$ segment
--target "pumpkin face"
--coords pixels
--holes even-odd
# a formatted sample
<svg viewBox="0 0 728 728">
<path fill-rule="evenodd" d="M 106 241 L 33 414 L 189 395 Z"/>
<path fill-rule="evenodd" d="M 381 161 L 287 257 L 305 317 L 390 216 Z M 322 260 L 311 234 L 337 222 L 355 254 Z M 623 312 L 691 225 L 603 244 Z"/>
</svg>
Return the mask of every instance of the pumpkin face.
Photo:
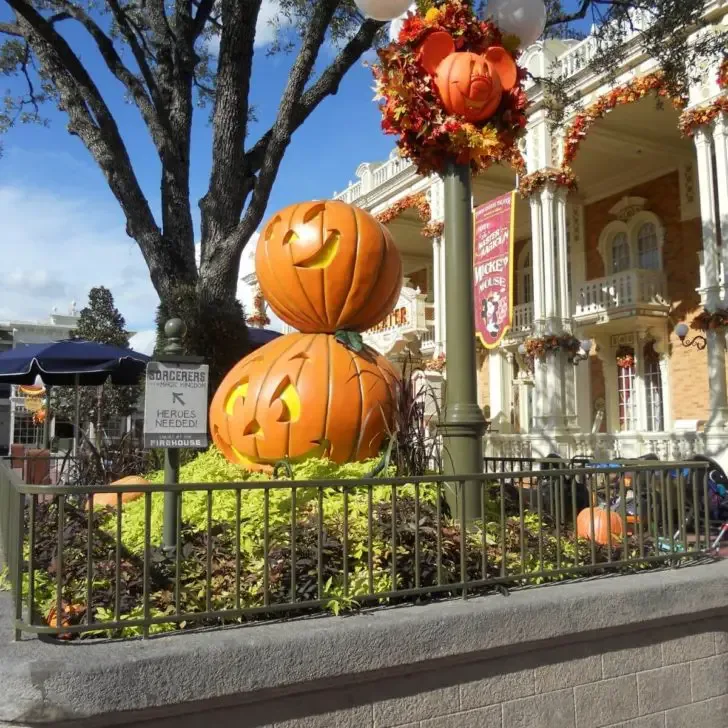
<svg viewBox="0 0 728 728">
<path fill-rule="evenodd" d="M 402 262 L 390 233 L 369 213 L 341 201 L 315 201 L 290 206 L 276 213 L 266 224 L 256 249 L 256 272 L 262 293 L 278 317 L 300 331 L 332 333 L 340 329 L 363 331 L 377 324 L 391 312 L 398 299 L 402 284 Z"/>
<path fill-rule="evenodd" d="M 611 544 L 616 544 L 622 539 L 624 532 L 624 525 L 618 512 L 610 510 L 608 519 L 606 508 L 596 506 L 593 510 L 594 516 L 594 531 L 592 535 L 590 508 L 582 509 L 577 518 L 577 536 L 588 540 L 592 540 L 599 545 L 609 545 L 611 533 Z"/>
<path fill-rule="evenodd" d="M 489 48 L 483 55 L 467 52 L 456 52 L 453 38 L 443 30 L 429 34 L 418 49 L 418 56 L 421 64 L 433 78 L 444 107 L 448 113 L 458 115 L 470 122 L 484 121 L 495 114 L 500 104 L 503 92 L 512 89 L 517 81 L 517 67 L 512 57 L 504 48 L 496 46 Z"/>
<path fill-rule="evenodd" d="M 310 457 L 327 457 L 338 463 L 367 459 L 378 453 L 393 415 L 397 375 L 386 359 L 367 347 L 360 353 L 351 352 L 330 335 L 294 333 L 274 340 L 239 362 L 227 375 L 214 396 L 210 410 L 210 425 L 213 441 L 229 461 L 254 470 L 265 470 L 283 458 L 298 463 Z"/>
</svg>

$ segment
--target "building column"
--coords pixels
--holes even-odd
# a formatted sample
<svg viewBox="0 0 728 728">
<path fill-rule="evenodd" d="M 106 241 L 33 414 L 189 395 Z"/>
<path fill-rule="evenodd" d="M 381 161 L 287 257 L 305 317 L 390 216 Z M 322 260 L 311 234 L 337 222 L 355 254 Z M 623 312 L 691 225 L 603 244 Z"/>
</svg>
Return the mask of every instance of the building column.
<svg viewBox="0 0 728 728">
<path fill-rule="evenodd" d="M 554 201 L 555 197 L 553 185 L 547 183 L 540 193 L 542 203 L 541 212 L 542 255 L 543 273 L 543 306 L 547 332 L 552 333 L 558 332 L 560 328 L 557 323 L 558 282 L 556 260 L 556 247 L 554 237 L 555 228 L 554 219 Z"/>
<path fill-rule="evenodd" d="M 543 269 L 542 262 L 543 258 L 541 202 L 539 196 L 534 195 L 530 198 L 532 237 L 531 265 L 532 269 L 534 335 L 539 335 L 542 330 L 544 318 Z"/>
<path fill-rule="evenodd" d="M 722 113 L 715 119 L 713 134 L 717 183 L 717 208 L 719 219 L 720 238 L 722 242 L 721 248 L 722 260 L 722 276 L 721 283 L 724 288 L 728 285 L 726 278 L 728 274 L 728 114 Z M 725 289 L 722 294 L 726 295 Z"/>
<path fill-rule="evenodd" d="M 433 293 L 434 315 L 434 332 L 435 354 L 436 357 L 440 355 L 444 348 L 444 337 L 442 329 L 442 325 L 444 308 L 444 298 L 442 288 L 443 280 L 441 260 L 442 238 L 438 236 L 432 240 L 433 266 Z"/>
<path fill-rule="evenodd" d="M 567 216 L 567 201 L 568 189 L 561 187 L 555 191 L 557 234 L 559 291 L 560 315 L 562 322 L 562 329 L 571 330 L 571 294 L 569 288 L 569 262 Z"/>
<path fill-rule="evenodd" d="M 715 311 L 720 305 L 720 252 L 718 244 L 718 209 L 714 186 L 714 168 L 712 154 L 713 137 L 709 129 L 702 127 L 696 131 L 695 138 L 699 183 L 700 206 L 702 227 L 704 274 L 705 278 L 705 306 L 708 311 Z M 725 332 L 709 331 L 707 335 L 707 361 L 708 365 L 710 414 L 705 431 L 725 431 L 727 421 L 728 399 L 726 388 L 726 341 Z M 725 140 L 722 126 L 718 136 L 721 140 L 719 144 Z"/>
</svg>

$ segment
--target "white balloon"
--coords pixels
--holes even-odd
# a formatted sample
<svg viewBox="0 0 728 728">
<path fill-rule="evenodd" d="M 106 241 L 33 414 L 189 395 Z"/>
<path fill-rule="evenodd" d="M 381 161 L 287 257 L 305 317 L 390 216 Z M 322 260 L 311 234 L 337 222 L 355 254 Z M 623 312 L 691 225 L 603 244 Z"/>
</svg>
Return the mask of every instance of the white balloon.
<svg viewBox="0 0 728 728">
<path fill-rule="evenodd" d="M 389 21 L 394 19 L 403 14 L 410 5 L 411 0 L 355 0 L 356 5 L 363 14 L 369 18 L 381 21 Z"/>
<path fill-rule="evenodd" d="M 399 34 L 401 31 L 405 20 L 409 12 L 416 12 L 417 8 L 416 3 L 412 3 L 405 12 L 393 20 L 392 21 L 389 28 L 389 36 L 390 42 L 397 42 Z"/>
<path fill-rule="evenodd" d="M 543 0 L 488 0 L 486 13 L 503 33 L 518 36 L 521 42 L 521 47 L 524 48 L 534 43 L 542 34 L 545 28 L 546 20 L 546 8 Z"/>
</svg>

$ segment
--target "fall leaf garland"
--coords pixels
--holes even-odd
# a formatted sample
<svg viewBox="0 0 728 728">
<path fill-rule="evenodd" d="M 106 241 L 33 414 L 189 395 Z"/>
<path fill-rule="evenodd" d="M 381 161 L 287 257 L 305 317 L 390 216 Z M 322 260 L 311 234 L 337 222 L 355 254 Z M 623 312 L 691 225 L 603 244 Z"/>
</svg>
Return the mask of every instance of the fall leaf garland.
<svg viewBox="0 0 728 728">
<path fill-rule="evenodd" d="M 676 109 L 683 110 L 687 102 L 684 96 L 672 96 L 666 84 L 664 74 L 659 71 L 633 79 L 626 83 L 613 89 L 599 98 L 582 112 L 577 115 L 567 130 L 564 142 L 562 169 L 566 172 L 570 170 L 570 164 L 575 159 L 579 146 L 594 123 L 605 116 L 616 107 L 636 102 L 654 92 L 658 97 L 669 98 Z"/>
<path fill-rule="evenodd" d="M 679 128 L 682 135 L 686 137 L 693 137 L 697 129 L 702 126 L 710 124 L 722 113 L 728 114 L 728 96 L 721 96 L 708 104 L 687 110 L 681 115 L 679 123 Z"/>
<path fill-rule="evenodd" d="M 397 201 L 383 212 L 376 216 L 377 220 L 382 224 L 386 224 L 400 215 L 408 209 L 413 209 L 417 212 L 418 216 L 425 224 L 420 233 L 425 237 L 432 238 L 441 236 L 445 225 L 440 221 L 433 221 L 431 218 L 431 209 L 425 193 L 419 193 L 404 197 Z"/>
<path fill-rule="evenodd" d="M 542 169 L 520 178 L 518 187 L 521 197 L 527 198 L 548 184 L 551 183 L 558 187 L 563 187 L 570 191 L 577 189 L 577 179 L 575 173 L 569 168 L 564 169 Z"/>
<path fill-rule="evenodd" d="M 254 296 L 253 302 L 255 313 L 247 317 L 246 321 L 248 325 L 260 328 L 270 325 L 271 321 L 266 312 L 266 306 L 265 299 L 260 288 L 258 287 Z"/>
<path fill-rule="evenodd" d="M 573 357 L 581 350 L 581 343 L 576 337 L 569 335 L 549 335 L 542 337 L 534 337 L 526 339 L 524 343 L 526 356 L 532 359 L 543 359 L 548 353 L 563 351 Z"/>
<path fill-rule="evenodd" d="M 454 158 L 459 163 L 469 163 L 473 172 L 479 172 L 498 162 L 510 163 L 519 173 L 525 170 L 525 164 L 515 142 L 525 131 L 527 98 L 522 86 L 527 72 L 519 67 L 518 84 L 504 95 L 496 115 L 483 122 L 471 123 L 456 115 L 449 115 L 444 109 L 433 80 L 423 69 L 417 59 L 416 48 L 428 33 L 439 30 L 449 32 L 454 39 L 458 50 L 479 53 L 494 45 L 512 45 L 493 24 L 476 18 L 470 5 L 462 0 L 450 0 L 435 7 L 430 7 L 423 16 L 420 12 L 410 13 L 404 22 L 396 43 L 392 43 L 378 51 L 379 63 L 372 66 L 378 98 L 382 100 L 382 128 L 384 133 L 398 136 L 397 144 L 403 157 L 411 159 L 419 174 L 426 175 L 443 171 L 448 160 Z M 519 53 L 509 47 L 508 50 L 516 61 Z"/>
<path fill-rule="evenodd" d="M 712 312 L 704 310 L 693 318 L 691 325 L 691 329 L 704 332 L 719 329 L 728 328 L 728 310 L 718 309 Z"/>
</svg>

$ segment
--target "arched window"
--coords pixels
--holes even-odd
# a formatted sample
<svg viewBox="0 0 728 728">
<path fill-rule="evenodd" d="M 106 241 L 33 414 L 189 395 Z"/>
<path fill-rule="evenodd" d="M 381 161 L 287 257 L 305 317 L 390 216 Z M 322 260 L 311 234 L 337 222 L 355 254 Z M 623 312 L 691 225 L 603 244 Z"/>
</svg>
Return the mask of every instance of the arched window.
<svg viewBox="0 0 728 728">
<path fill-rule="evenodd" d="M 638 268 L 645 269 L 658 270 L 660 267 L 660 255 L 657 230 L 653 222 L 646 222 L 639 227 L 637 235 Z"/>
<path fill-rule="evenodd" d="M 611 273 L 619 273 L 629 269 L 631 264 L 630 257 L 630 245 L 628 237 L 625 232 L 619 232 L 613 236 L 611 244 Z"/>
<path fill-rule="evenodd" d="M 637 421 L 636 398 L 636 372 L 634 350 L 627 346 L 621 346 L 616 352 L 617 374 L 618 414 L 620 431 L 632 431 L 636 429 Z"/>
</svg>

